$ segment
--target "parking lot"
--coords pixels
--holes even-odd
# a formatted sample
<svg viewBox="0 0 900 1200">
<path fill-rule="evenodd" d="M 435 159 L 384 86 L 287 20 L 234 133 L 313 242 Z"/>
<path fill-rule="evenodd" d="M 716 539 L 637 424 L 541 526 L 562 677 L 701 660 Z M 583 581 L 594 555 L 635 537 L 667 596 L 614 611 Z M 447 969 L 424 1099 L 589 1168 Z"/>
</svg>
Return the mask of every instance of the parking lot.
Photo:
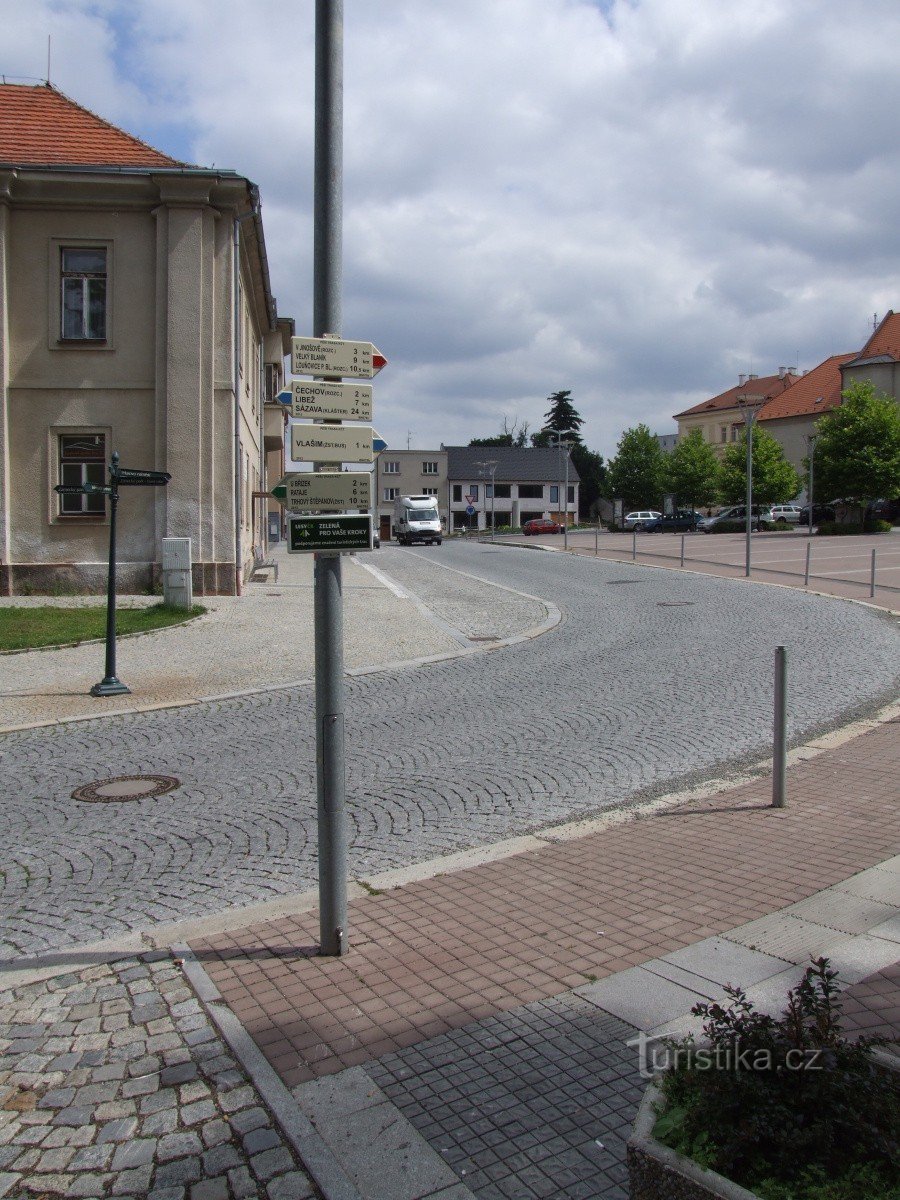
<svg viewBox="0 0 900 1200">
<path fill-rule="evenodd" d="M 870 602 L 891 609 L 900 608 L 900 529 L 891 534 L 845 537 L 810 537 L 807 532 L 757 533 L 751 534 L 751 573 L 754 578 Z M 611 533 L 592 529 L 571 531 L 568 536 L 569 550 L 577 553 L 660 566 L 671 566 L 731 577 L 745 575 L 746 538 L 744 533 L 726 534 Z M 560 551 L 565 544 L 562 534 L 521 539 L 528 544 L 540 544 Z"/>
</svg>

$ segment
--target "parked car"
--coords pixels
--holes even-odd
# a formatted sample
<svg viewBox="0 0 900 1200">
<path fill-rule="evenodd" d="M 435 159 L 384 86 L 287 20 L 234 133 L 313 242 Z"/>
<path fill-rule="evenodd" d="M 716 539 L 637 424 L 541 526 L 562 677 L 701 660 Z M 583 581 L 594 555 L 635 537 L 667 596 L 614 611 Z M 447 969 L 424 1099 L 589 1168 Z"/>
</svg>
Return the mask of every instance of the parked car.
<svg viewBox="0 0 900 1200">
<path fill-rule="evenodd" d="M 639 510 L 627 514 L 624 519 L 624 525 L 626 530 L 643 530 L 648 522 L 662 518 L 662 513 L 654 510 Z"/>
<path fill-rule="evenodd" d="M 701 514 L 692 510 L 678 510 L 670 515 L 663 515 L 658 518 L 644 522 L 643 529 L 647 532 L 667 532 L 696 531 L 699 523 L 703 518 Z"/>
<path fill-rule="evenodd" d="M 710 533 L 721 525 L 729 523 L 736 523 L 742 530 L 746 529 L 746 505 L 737 505 L 726 508 L 712 517 L 703 518 L 697 526 L 703 533 Z M 757 531 L 774 523 L 771 506 L 765 505 L 752 505 L 751 528 Z"/>
<path fill-rule="evenodd" d="M 885 499 L 877 499 L 867 507 L 865 516 L 867 520 L 882 520 L 887 521 L 894 525 L 900 524 L 900 498 L 891 500 Z"/>
<path fill-rule="evenodd" d="M 775 521 L 781 520 L 793 524 L 798 524 L 801 511 L 801 506 L 792 504 L 781 504 L 772 506 L 772 513 Z"/>
<path fill-rule="evenodd" d="M 563 531 L 563 526 L 559 523 L 551 520 L 540 518 L 528 520 L 523 526 L 522 531 L 524 535 L 553 534 L 557 534 Z"/>
<path fill-rule="evenodd" d="M 824 504 L 814 504 L 813 509 L 813 525 L 817 525 L 823 522 L 834 522 L 836 519 L 836 511 L 833 506 Z M 809 526 L 809 505 L 805 505 L 801 510 L 798 521 L 798 525 Z"/>
</svg>

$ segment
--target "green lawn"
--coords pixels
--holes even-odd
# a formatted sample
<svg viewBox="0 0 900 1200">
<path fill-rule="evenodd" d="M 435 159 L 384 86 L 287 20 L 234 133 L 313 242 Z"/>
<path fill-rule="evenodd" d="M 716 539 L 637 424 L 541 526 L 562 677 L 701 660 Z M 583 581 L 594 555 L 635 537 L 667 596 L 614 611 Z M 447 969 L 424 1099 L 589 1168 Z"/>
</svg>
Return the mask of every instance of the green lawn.
<svg viewBox="0 0 900 1200">
<path fill-rule="evenodd" d="M 0 651 L 73 643 L 106 637 L 106 606 L 102 605 L 80 608 L 46 606 L 36 607 L 0 607 Z M 118 609 L 116 615 L 117 634 L 123 634 L 148 631 L 181 623 L 206 611 L 202 606 L 194 605 L 190 611 L 170 607 L 161 603 L 149 607 Z"/>
</svg>

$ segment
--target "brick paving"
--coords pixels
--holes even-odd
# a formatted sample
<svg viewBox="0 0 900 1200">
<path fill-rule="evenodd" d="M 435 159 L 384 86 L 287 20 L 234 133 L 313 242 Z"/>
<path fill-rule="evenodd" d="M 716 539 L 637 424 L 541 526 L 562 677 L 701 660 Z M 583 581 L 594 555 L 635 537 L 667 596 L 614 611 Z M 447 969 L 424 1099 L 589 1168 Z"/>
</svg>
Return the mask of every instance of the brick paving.
<svg viewBox="0 0 900 1200">
<path fill-rule="evenodd" d="M 217 1034 L 178 966 L 167 954 L 157 953 L 90 968 L 0 992 L 0 1197 L 51 1196 L 83 1197 L 128 1196 L 165 1200 L 299 1200 L 317 1195 L 246 1075 Z"/>
<path fill-rule="evenodd" d="M 790 769 L 787 808 L 773 811 L 769 779 L 592 835 L 355 901 L 350 905 L 351 953 L 341 960 L 315 958 L 316 916 L 290 917 L 192 944 L 223 996 L 289 1086 L 375 1059 L 474 1022 L 552 996 L 742 924 L 800 900 L 896 853 L 900 840 L 900 807 L 896 804 L 900 762 L 898 723 L 893 722 Z"/>
</svg>

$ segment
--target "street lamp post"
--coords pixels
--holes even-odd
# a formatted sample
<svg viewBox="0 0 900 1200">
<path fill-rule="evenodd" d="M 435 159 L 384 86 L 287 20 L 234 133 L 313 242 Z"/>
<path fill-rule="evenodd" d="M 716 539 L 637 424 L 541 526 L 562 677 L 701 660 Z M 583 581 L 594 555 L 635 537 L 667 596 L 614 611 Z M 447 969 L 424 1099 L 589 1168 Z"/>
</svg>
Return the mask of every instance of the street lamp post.
<svg viewBox="0 0 900 1200">
<path fill-rule="evenodd" d="M 561 450 L 562 446 L 566 446 L 563 502 L 562 506 L 564 533 L 564 549 L 568 549 L 568 472 L 569 454 L 571 443 L 563 442 L 561 438 L 578 432 L 573 429 L 560 430 L 562 431 L 544 430 L 550 435 L 551 443 L 554 436 L 556 437 L 556 446 Z"/>
<path fill-rule="evenodd" d="M 757 413 L 765 397 L 754 395 L 738 395 L 737 402 L 744 414 L 746 433 L 746 477 L 745 548 L 745 576 L 749 577 L 751 573 L 751 543 L 753 486 L 752 479 L 752 440 L 753 424 Z"/>
<path fill-rule="evenodd" d="M 479 476 L 485 478 L 490 474 L 491 486 L 491 515 L 492 519 L 491 532 L 491 540 L 494 541 L 495 535 L 495 489 L 494 482 L 497 463 L 497 460 L 486 460 L 477 462 L 479 469 Z"/>
<path fill-rule="evenodd" d="M 807 441 L 809 450 L 808 461 L 808 536 L 812 537 L 813 527 L 813 514 L 814 494 L 813 490 L 814 480 L 814 455 L 817 435 L 807 435 Z"/>
</svg>

